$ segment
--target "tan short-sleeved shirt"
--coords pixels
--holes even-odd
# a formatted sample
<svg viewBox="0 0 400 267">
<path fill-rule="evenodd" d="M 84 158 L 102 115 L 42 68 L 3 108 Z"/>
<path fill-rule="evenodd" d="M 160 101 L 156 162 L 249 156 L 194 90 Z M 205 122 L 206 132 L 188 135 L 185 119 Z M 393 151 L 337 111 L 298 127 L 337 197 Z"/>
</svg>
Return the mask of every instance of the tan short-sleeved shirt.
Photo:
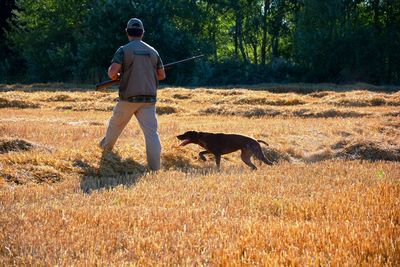
<svg viewBox="0 0 400 267">
<path fill-rule="evenodd" d="M 119 95 L 122 100 L 126 100 L 130 97 L 135 96 L 156 96 L 157 94 L 158 81 L 157 76 L 157 69 L 163 68 L 163 63 L 157 51 L 151 46 L 140 40 L 134 40 L 119 48 L 116 52 L 112 61 L 114 63 L 122 64 L 121 75 L 121 80 L 119 88 Z"/>
</svg>

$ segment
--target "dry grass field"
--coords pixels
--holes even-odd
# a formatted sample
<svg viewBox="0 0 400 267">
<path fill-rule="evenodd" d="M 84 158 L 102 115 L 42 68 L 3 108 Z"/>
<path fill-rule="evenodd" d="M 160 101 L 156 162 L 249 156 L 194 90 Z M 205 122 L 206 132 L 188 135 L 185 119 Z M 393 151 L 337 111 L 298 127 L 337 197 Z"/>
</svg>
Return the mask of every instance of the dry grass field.
<svg viewBox="0 0 400 267">
<path fill-rule="evenodd" d="M 229 266 L 233 265 L 296 266 L 400 266 L 400 92 L 385 93 L 368 91 L 361 85 L 350 90 L 346 87 L 314 87 L 302 94 L 302 86 L 275 86 L 243 89 L 165 88 L 159 91 L 158 114 L 160 135 L 163 147 L 161 172 L 149 173 L 146 168 L 144 142 L 140 128 L 134 118 L 122 134 L 113 152 L 103 154 L 97 145 L 105 132 L 118 93 L 112 90 L 101 92 L 59 84 L 39 85 L 0 85 L 0 265 L 138 265 L 143 266 L 166 265 L 184 265 Z M 263 146 L 265 155 L 276 163 L 271 167 L 256 161 L 258 171 L 251 171 L 240 159 L 239 152 L 223 156 L 219 173 L 211 155 L 205 163 L 198 158 L 199 147 L 195 145 L 180 147 L 175 136 L 188 130 L 245 134 L 269 142 L 269 147 Z"/>
</svg>

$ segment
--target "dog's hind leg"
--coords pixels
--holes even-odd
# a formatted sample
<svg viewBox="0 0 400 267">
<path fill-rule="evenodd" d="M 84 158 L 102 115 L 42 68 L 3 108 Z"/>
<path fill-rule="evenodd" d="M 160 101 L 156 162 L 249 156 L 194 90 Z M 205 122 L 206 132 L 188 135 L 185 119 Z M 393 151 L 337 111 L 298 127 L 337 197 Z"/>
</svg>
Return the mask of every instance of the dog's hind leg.
<svg viewBox="0 0 400 267">
<path fill-rule="evenodd" d="M 241 152 L 241 158 L 243 162 L 254 170 L 257 170 L 257 167 L 252 163 L 250 157 L 251 159 L 252 154 L 253 154 L 251 150 L 247 149 L 242 149 Z"/>
<path fill-rule="evenodd" d="M 207 151 L 203 151 L 199 153 L 199 157 L 204 161 L 206 161 L 207 160 L 205 156 L 203 155 L 208 154 L 209 154 L 211 153 Z"/>
<path fill-rule="evenodd" d="M 258 143 L 257 145 L 251 145 L 250 148 L 253 153 L 254 154 L 256 158 L 269 165 L 273 165 L 273 162 L 266 158 L 262 151 L 261 147 Z"/>
</svg>

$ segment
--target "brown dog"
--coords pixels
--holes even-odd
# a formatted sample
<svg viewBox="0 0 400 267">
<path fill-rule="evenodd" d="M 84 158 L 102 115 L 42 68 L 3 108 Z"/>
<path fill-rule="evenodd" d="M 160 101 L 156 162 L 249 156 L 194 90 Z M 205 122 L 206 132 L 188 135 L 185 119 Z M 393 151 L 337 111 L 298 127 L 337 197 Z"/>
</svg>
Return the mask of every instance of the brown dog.
<svg viewBox="0 0 400 267">
<path fill-rule="evenodd" d="M 241 150 L 241 158 L 245 164 L 249 166 L 254 170 L 258 169 L 250 160 L 251 156 L 253 155 L 260 160 L 269 165 L 273 165 L 271 161 L 267 159 L 263 153 L 259 142 L 268 145 L 267 143 L 261 140 L 256 140 L 246 136 L 234 134 L 212 133 L 189 131 L 177 136 L 178 139 L 184 141 L 179 145 L 184 146 L 191 143 L 198 144 L 206 150 L 199 153 L 199 157 L 204 161 L 206 161 L 205 154 L 214 154 L 217 167 L 219 170 L 220 165 L 221 155 L 231 153 L 238 150 Z"/>
</svg>

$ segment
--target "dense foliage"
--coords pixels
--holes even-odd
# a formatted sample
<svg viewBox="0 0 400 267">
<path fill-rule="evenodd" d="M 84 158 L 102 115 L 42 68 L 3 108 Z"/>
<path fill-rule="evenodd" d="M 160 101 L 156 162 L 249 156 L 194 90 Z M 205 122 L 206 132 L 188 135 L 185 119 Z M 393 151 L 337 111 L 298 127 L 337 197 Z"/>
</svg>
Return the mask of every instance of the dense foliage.
<svg viewBox="0 0 400 267">
<path fill-rule="evenodd" d="M 123 30 L 130 17 L 138 17 L 143 20 L 146 32 L 145 40 L 159 51 L 165 63 L 202 53 L 207 54 L 207 59 L 177 67 L 168 73 L 168 83 L 199 85 L 297 81 L 302 82 L 347 82 L 360 81 L 378 84 L 400 84 L 400 0 L 241 0 L 97 0 L 3 0 L 1 5 L 0 36 L 0 82 L 64 81 L 95 82 L 107 79 L 106 70 L 116 49 L 128 41 Z"/>
</svg>

